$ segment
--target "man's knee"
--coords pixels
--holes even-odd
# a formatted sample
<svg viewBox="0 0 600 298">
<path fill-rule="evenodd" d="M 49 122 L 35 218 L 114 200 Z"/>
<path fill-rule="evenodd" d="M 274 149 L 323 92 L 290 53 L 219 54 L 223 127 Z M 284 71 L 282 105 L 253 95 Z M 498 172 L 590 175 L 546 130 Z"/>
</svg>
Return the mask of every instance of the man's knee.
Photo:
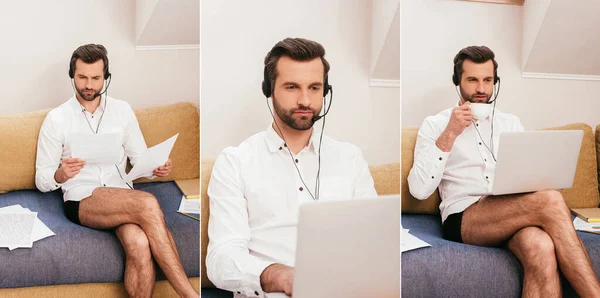
<svg viewBox="0 0 600 298">
<path fill-rule="evenodd" d="M 570 211 L 564 200 L 564 199 L 561 193 L 555 190 L 546 190 L 542 191 L 539 191 L 534 194 L 534 199 L 537 204 L 537 210 L 541 211 L 541 213 L 554 219 L 559 218 L 570 218 Z"/>
<path fill-rule="evenodd" d="M 521 245 L 520 249 L 523 256 L 522 264 L 527 268 L 538 270 L 548 270 L 550 273 L 556 270 L 556 256 L 554 243 L 549 235 L 539 228 L 531 228 L 522 236 L 520 241 Z"/>
<path fill-rule="evenodd" d="M 127 256 L 133 260 L 143 262 L 151 260 L 151 255 L 149 241 L 145 233 L 141 229 L 137 228 L 138 229 L 132 229 L 126 232 L 119 235 L 122 241 L 123 246 Z"/>
<path fill-rule="evenodd" d="M 136 200 L 138 201 L 137 204 L 139 207 L 139 213 L 143 220 L 144 219 L 151 220 L 162 219 L 163 214 L 159 203 L 155 196 L 149 193 L 140 191 Z"/>
</svg>

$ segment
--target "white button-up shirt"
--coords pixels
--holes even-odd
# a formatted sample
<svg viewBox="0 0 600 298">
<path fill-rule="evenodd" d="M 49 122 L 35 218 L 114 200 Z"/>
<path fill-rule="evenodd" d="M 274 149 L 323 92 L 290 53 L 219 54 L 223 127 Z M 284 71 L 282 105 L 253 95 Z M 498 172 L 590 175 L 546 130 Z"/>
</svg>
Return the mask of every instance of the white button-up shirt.
<svg viewBox="0 0 600 298">
<path fill-rule="evenodd" d="M 480 196 L 469 196 L 468 193 L 485 192 L 490 192 L 493 184 L 496 164 L 494 158 L 497 154 L 500 133 L 512 131 L 523 131 L 524 129 L 518 117 L 496 110 L 494 115 L 493 136 L 491 141 L 491 115 L 483 119 L 478 120 L 473 124 L 467 127 L 456 139 L 450 152 L 442 152 L 435 143 L 448 124 L 452 111 L 452 107 L 434 116 L 427 117 L 419 129 L 414 154 L 414 162 L 408 177 L 409 190 L 414 197 L 421 200 L 428 198 L 438 187 L 442 201 L 439 207 L 443 223 L 450 214 L 462 212 L 469 206 L 479 200 Z M 493 157 L 490 150 L 494 152 Z"/>
<path fill-rule="evenodd" d="M 223 150 L 215 162 L 208 190 L 210 200 L 209 241 L 206 263 L 208 277 L 217 287 L 234 292 L 234 297 L 264 297 L 260 282 L 260 275 L 267 266 L 274 263 L 294 266 L 299 205 L 315 202 L 309 193 L 315 194 L 315 180 L 318 168 L 318 151 L 320 134 L 313 131 L 308 146 L 292 157 L 283 141 L 269 124 L 267 130 L 250 137 L 237 147 L 229 147 Z M 323 136 L 321 152 L 320 187 L 319 201 L 343 200 L 359 197 L 372 197 L 377 196 L 367 163 L 358 147 Z M 294 164 L 302 175 L 303 183 Z M 265 297 L 274 297 L 274 293 Z"/>
<path fill-rule="evenodd" d="M 136 160 L 147 148 L 136 117 L 133 110 L 127 102 L 111 98 L 103 95 L 99 105 L 93 114 L 85 110 L 74 96 L 64 103 L 49 112 L 44 121 L 39 133 L 36 162 L 36 187 L 43 192 L 53 191 L 61 187 L 64 194 L 64 201 L 79 201 L 90 196 L 95 188 L 105 186 L 109 187 L 128 188 L 126 182 L 131 185 L 131 181 L 125 181 L 120 177 L 125 175 L 127 156 L 134 165 Z M 70 140 L 73 133 L 94 134 L 98 127 L 98 134 L 109 133 L 120 133 L 122 141 L 122 146 L 120 150 L 120 161 L 118 165 L 85 165 L 77 175 L 63 184 L 57 183 L 54 178 L 55 172 L 58 168 L 62 159 L 71 157 Z"/>
</svg>

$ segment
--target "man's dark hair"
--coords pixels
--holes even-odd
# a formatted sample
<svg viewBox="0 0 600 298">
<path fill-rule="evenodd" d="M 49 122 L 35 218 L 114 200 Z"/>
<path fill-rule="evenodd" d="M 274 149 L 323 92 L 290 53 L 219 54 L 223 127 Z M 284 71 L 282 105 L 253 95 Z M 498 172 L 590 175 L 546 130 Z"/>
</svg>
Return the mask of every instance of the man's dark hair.
<svg viewBox="0 0 600 298">
<path fill-rule="evenodd" d="M 102 45 L 98 44 L 87 44 L 79 47 L 74 51 L 70 59 L 69 74 L 70 78 L 74 78 L 76 69 L 76 61 L 79 59 L 88 64 L 94 63 L 100 60 L 102 60 L 104 64 L 104 79 L 107 79 L 110 74 L 108 70 L 109 65 L 109 61 L 107 56 L 107 52 L 106 48 Z"/>
<path fill-rule="evenodd" d="M 458 54 L 454 57 L 454 66 L 453 83 L 458 86 L 461 80 L 463 72 L 463 64 L 465 60 L 469 60 L 475 63 L 484 63 L 490 60 L 492 60 L 494 68 L 494 85 L 498 79 L 497 72 L 498 65 L 494 58 L 495 58 L 494 52 L 485 46 L 470 46 L 460 50 Z"/>
<path fill-rule="evenodd" d="M 287 38 L 281 41 L 280 41 L 269 51 L 264 60 L 265 67 L 264 70 L 263 93 L 268 97 L 273 92 L 276 78 L 278 74 L 276 67 L 279 58 L 283 56 L 287 56 L 296 61 L 309 61 L 320 57 L 324 67 L 324 82 L 325 84 L 330 66 L 326 59 L 324 58 L 325 50 L 322 45 L 317 42 L 301 38 Z"/>
</svg>

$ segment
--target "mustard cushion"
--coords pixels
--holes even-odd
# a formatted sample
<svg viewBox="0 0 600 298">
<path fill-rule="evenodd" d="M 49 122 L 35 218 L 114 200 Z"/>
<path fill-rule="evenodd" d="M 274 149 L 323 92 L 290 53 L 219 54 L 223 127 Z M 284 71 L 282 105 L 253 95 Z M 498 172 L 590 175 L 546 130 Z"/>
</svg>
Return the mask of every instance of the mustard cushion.
<svg viewBox="0 0 600 298">
<path fill-rule="evenodd" d="M 562 126 L 543 129 L 546 130 L 583 130 L 584 134 L 574 180 L 573 187 L 560 191 L 564 198 L 567 205 L 571 208 L 586 208 L 597 207 L 600 201 L 600 197 L 598 189 L 598 181 L 597 164 L 595 140 L 593 130 L 589 125 L 581 123 L 575 123 Z"/>
</svg>

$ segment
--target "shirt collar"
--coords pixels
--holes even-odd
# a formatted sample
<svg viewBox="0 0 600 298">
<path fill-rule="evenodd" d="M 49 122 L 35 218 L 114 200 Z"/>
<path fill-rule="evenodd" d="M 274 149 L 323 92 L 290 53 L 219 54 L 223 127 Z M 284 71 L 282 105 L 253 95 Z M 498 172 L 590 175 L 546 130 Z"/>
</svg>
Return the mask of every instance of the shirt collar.
<svg viewBox="0 0 600 298">
<path fill-rule="evenodd" d="M 70 100 L 71 104 L 76 111 L 76 112 L 85 111 L 87 111 L 85 109 L 78 100 L 77 101 L 76 95 L 73 95 Z M 100 95 L 100 102 L 95 112 L 97 111 L 102 112 L 104 112 L 106 97 L 105 95 Z"/>
<path fill-rule="evenodd" d="M 282 138 L 278 135 L 273 127 L 273 121 L 268 126 L 266 130 L 266 141 L 270 152 L 275 152 L 279 150 L 283 150 L 286 146 L 286 145 Z M 313 127 L 311 136 L 309 142 L 308 147 L 309 151 L 318 153 L 316 149 L 318 148 L 320 141 L 320 133 L 315 133 L 315 129 Z"/>
</svg>

